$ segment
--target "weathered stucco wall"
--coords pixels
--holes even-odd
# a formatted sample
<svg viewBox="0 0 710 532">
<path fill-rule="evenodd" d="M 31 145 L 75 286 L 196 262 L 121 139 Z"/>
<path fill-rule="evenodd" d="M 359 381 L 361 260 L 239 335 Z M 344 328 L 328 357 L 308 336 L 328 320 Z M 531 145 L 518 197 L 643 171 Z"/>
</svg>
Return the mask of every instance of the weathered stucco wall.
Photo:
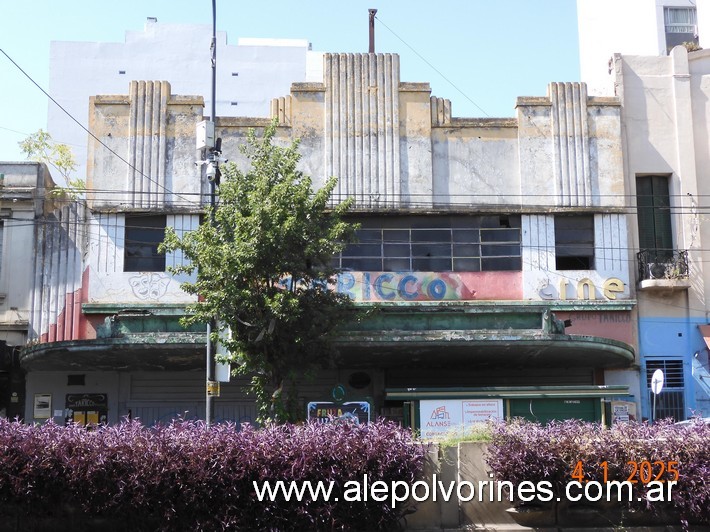
<svg viewBox="0 0 710 532">
<path fill-rule="evenodd" d="M 652 175 L 667 177 L 668 183 L 673 249 L 688 251 L 688 288 L 672 292 L 638 291 L 639 333 L 640 358 L 643 369 L 648 360 L 664 359 L 674 363 L 682 362 L 683 368 L 674 384 L 681 390 L 685 416 L 709 411 L 710 399 L 697 383 L 690 368 L 696 352 L 701 355 L 708 349 L 697 329 L 698 324 L 706 323 L 710 301 L 710 293 L 707 289 L 710 276 L 706 267 L 706 244 L 710 239 L 710 227 L 705 221 L 704 213 L 710 193 L 709 167 L 710 159 L 708 120 L 710 116 L 710 53 L 706 50 L 689 53 L 683 46 L 676 46 L 668 56 L 655 57 L 649 56 L 615 55 L 613 64 L 615 81 L 622 104 L 623 138 L 625 154 L 624 166 L 629 196 L 636 196 L 636 177 Z M 630 216 L 630 248 L 639 248 L 637 216 Z M 641 391 L 644 417 L 651 415 L 650 392 L 642 382 Z"/>
<path fill-rule="evenodd" d="M 517 119 L 464 119 L 452 117 L 449 101 L 431 96 L 428 84 L 400 82 L 398 56 L 391 54 L 325 54 L 323 83 L 294 83 L 290 94 L 272 101 L 272 116 L 279 119 L 279 137 L 283 142 L 300 138 L 301 166 L 317 187 L 333 174 L 339 178 L 336 198 L 353 197 L 358 208 L 411 208 L 493 206 L 506 205 L 529 208 L 624 206 L 623 176 L 619 169 L 621 160 L 619 105 L 615 98 L 588 98 L 583 83 L 552 84 L 546 97 L 519 98 Z M 111 193 L 94 192 L 89 199 L 93 207 L 126 209 L 157 208 L 200 203 L 187 195 L 201 192 L 200 171 L 193 165 L 197 155 L 194 147 L 195 125 L 203 118 L 203 98 L 171 95 L 168 82 L 132 82 L 129 96 L 97 96 L 91 100 L 92 131 L 131 165 L 106 152 L 105 148 L 94 141 L 90 157 L 90 188 Z M 223 140 L 223 155 L 243 168 L 245 163 L 238 149 L 249 128 L 266 126 L 267 120 L 251 118 L 218 118 L 217 133 Z"/>
<path fill-rule="evenodd" d="M 37 226 L 34 221 L 36 217 L 42 216 L 51 205 L 51 201 L 45 201 L 47 191 L 54 186 L 49 170 L 44 164 L 34 162 L 0 163 L 0 239 L 0 327 L 3 332 L 3 340 L 10 346 L 22 346 L 28 338 L 28 328 L 31 320 L 34 284 L 34 269 L 38 246 L 42 246 L 44 230 L 49 230 L 46 225 Z"/>
<path fill-rule="evenodd" d="M 449 100 L 430 96 L 429 84 L 400 82 L 398 56 L 390 54 L 325 54 L 322 83 L 294 83 L 290 94 L 272 101 L 272 116 L 280 121 L 275 142 L 283 144 L 300 139 L 301 167 L 318 188 L 332 174 L 339 178 L 335 199 L 355 198 L 355 209 L 425 211 L 432 209 L 518 210 L 523 212 L 523 299 L 575 299 L 576 288 L 559 294 L 561 278 L 570 278 L 573 285 L 590 278 L 596 289 L 589 299 L 609 299 L 602 288 L 608 279 L 620 279 L 622 287 L 613 298 L 631 298 L 625 215 L 599 212 L 623 208 L 626 201 L 620 143 L 620 106 L 615 98 L 589 98 L 582 83 L 552 83 L 546 96 L 519 98 L 517 119 L 468 119 L 452 117 Z M 200 210 L 207 185 L 201 167 L 196 167 L 195 126 L 203 117 L 202 97 L 171 95 L 168 82 L 132 82 L 129 96 L 98 96 L 92 99 L 91 112 L 93 131 L 117 156 L 96 142 L 92 146 L 89 205 L 116 223 L 97 224 L 97 232 L 107 238 L 88 247 L 92 281 L 90 302 L 134 301 L 137 295 L 130 288 L 129 275 L 122 273 L 121 218 L 117 211 L 183 212 Z M 554 211 L 587 209 L 596 213 L 595 269 L 554 275 Z M 216 135 L 222 139 L 223 156 L 246 171 L 247 162 L 239 149 L 250 129 L 263 130 L 269 119 L 230 117 L 216 120 Z M 166 275 L 157 280 L 169 302 L 182 301 L 176 281 Z"/>
<path fill-rule="evenodd" d="M 91 129 L 97 140 L 90 141 L 88 184 L 90 192 L 87 196 L 88 203 L 95 209 L 168 209 L 178 203 L 182 209 L 199 206 L 199 195 L 204 187 L 199 172 L 194 163 L 197 158 L 195 147 L 195 125 L 202 120 L 204 102 L 202 97 L 171 96 L 169 83 L 157 81 L 133 81 L 128 96 L 98 96 L 91 99 L 89 112 Z"/>
</svg>

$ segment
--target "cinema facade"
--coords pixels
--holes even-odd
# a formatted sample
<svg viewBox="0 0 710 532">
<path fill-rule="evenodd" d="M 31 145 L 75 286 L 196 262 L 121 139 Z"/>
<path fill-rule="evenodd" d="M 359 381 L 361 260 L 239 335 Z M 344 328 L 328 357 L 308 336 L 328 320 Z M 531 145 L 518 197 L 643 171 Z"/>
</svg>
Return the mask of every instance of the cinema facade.
<svg viewBox="0 0 710 532">
<path fill-rule="evenodd" d="M 300 139 L 301 167 L 319 187 L 332 174 L 339 178 L 334 201 L 353 198 L 352 218 L 361 224 L 358 241 L 336 258 L 340 272 L 336 289 L 349 294 L 358 307 L 375 309 L 366 319 L 351 322 L 338 334 L 334 366 L 301 385 L 304 415 L 310 402 L 343 408 L 346 403 L 366 404 L 370 418 L 383 416 L 434 431 L 494 416 L 521 416 L 542 421 L 571 417 L 611 422 L 612 415 L 634 417 L 639 398 L 636 313 L 622 167 L 620 109 L 617 98 L 587 96 L 584 83 L 551 83 L 545 96 L 517 98 L 515 118 L 453 118 L 449 100 L 433 97 L 428 83 L 400 82 L 398 56 L 391 54 L 325 54 L 322 83 L 294 83 L 289 94 L 272 102 L 271 117 L 216 118 L 216 135 L 222 139 L 223 156 L 244 166 L 238 148 L 251 128 L 261 129 L 278 118 L 277 142 Z M 177 322 L 191 300 L 166 268 L 182 262 L 180 254 L 154 255 L 165 225 L 185 232 L 197 226 L 207 197 L 208 183 L 195 164 L 195 129 L 205 114 L 203 96 L 174 95 L 165 81 L 134 81 L 124 95 L 98 95 L 90 100 L 91 129 L 100 141 L 89 146 L 87 205 L 55 213 L 56 224 L 45 224 L 40 241 L 31 329 L 35 340 L 20 358 L 27 373 L 27 393 L 51 397 L 51 417 L 91 422 L 104 416 L 111 424 L 128 415 L 149 424 L 179 415 L 203 417 L 205 389 L 204 330 L 183 330 Z M 242 422 L 254 419 L 254 407 L 240 380 L 222 383 L 214 417 Z M 33 405 L 27 404 L 26 419 L 33 419 Z"/>
</svg>

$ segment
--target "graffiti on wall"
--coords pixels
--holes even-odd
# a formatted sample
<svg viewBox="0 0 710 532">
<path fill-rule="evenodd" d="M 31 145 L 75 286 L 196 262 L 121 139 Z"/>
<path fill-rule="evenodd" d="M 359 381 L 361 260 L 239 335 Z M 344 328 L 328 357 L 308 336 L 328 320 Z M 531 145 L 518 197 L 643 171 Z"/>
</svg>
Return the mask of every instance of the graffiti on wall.
<svg viewBox="0 0 710 532">
<path fill-rule="evenodd" d="M 400 302 L 498 299 L 503 300 L 520 299 L 522 295 L 522 277 L 520 272 L 343 272 L 338 275 L 335 288 L 339 292 L 347 294 L 355 301 Z"/>
</svg>

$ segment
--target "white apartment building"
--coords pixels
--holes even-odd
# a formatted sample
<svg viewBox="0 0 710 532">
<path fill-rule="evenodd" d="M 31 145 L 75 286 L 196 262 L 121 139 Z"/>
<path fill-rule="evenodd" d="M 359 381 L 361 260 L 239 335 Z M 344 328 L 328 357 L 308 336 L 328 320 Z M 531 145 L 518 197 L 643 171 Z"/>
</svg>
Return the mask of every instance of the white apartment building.
<svg viewBox="0 0 710 532">
<path fill-rule="evenodd" d="M 710 48 L 710 1 L 706 0 L 577 0 L 580 65 L 581 80 L 587 83 L 589 95 L 614 95 L 614 79 L 611 56 L 616 53 L 631 55 L 653 56 L 666 55 L 673 46 L 687 42 L 693 42 L 704 48 Z"/>
<path fill-rule="evenodd" d="M 703 242 L 707 239 L 703 213 L 707 204 L 708 118 L 706 78 L 710 72 L 709 51 L 694 48 L 710 48 L 710 0 L 577 0 L 581 75 L 591 94 L 619 96 L 621 108 L 623 168 L 626 193 L 634 208 L 628 213 L 630 256 L 636 255 L 636 295 L 638 306 L 642 417 L 653 417 L 653 395 L 650 389 L 651 375 L 659 368 L 665 373 L 665 385 L 656 402 L 656 416 L 683 419 L 694 414 L 706 416 L 710 413 L 710 378 L 708 357 L 710 336 L 710 306 L 706 288 L 709 282 L 704 265 L 708 259 Z"/>
<path fill-rule="evenodd" d="M 98 94 L 126 94 L 131 80 L 141 79 L 168 80 L 177 94 L 197 94 L 205 96 L 205 114 L 211 109 L 211 51 L 212 27 L 208 25 L 159 23 L 156 18 L 148 17 L 143 31 L 126 31 L 125 42 L 78 42 L 52 41 L 50 52 L 50 93 L 70 114 L 87 127 L 89 97 Z M 268 116 L 271 99 L 289 92 L 292 82 L 318 80 L 322 75 L 322 54 L 310 51 L 310 43 L 304 39 L 262 39 L 240 38 L 236 45 L 228 43 L 227 32 L 218 31 L 216 35 L 217 47 L 217 93 L 216 112 L 218 116 Z M 47 128 L 55 140 L 70 145 L 78 164 L 76 177 L 85 178 L 88 135 L 73 119 L 50 101 L 48 108 Z"/>
</svg>

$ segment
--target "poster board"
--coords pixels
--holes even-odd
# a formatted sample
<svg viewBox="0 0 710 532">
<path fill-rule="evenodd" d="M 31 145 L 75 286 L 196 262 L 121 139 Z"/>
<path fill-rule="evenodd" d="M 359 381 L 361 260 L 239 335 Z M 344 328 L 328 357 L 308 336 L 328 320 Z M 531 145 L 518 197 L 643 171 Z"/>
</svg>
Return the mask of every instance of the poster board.
<svg viewBox="0 0 710 532">
<path fill-rule="evenodd" d="M 344 420 L 348 419 L 357 423 L 366 423 L 370 421 L 370 404 L 366 401 L 354 401 L 339 403 L 324 401 L 318 402 L 309 402 L 307 408 L 307 419 L 325 423 L 335 420 Z"/>
<path fill-rule="evenodd" d="M 52 398 L 51 394 L 34 394 L 33 413 L 33 419 L 48 419 L 52 416 L 51 412 L 52 402 Z"/>
<path fill-rule="evenodd" d="M 471 429 L 477 424 L 484 423 L 489 420 L 502 420 L 504 416 L 502 399 L 448 399 L 444 400 L 420 400 L 420 430 L 422 439 L 435 439 L 458 434 L 462 434 Z"/>
</svg>

